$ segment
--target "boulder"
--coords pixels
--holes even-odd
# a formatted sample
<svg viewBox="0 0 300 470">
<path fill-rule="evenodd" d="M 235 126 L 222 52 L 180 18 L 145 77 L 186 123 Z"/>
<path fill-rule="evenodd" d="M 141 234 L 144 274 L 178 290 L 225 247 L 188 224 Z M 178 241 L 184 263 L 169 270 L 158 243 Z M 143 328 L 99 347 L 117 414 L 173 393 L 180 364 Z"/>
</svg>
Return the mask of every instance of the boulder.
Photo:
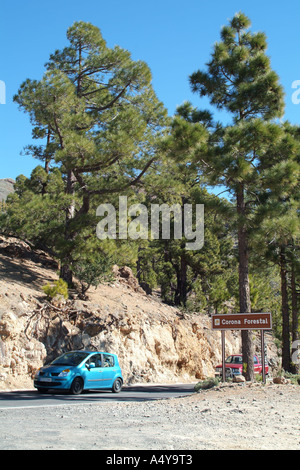
<svg viewBox="0 0 300 470">
<path fill-rule="evenodd" d="M 242 383 L 246 382 L 246 380 L 244 376 L 242 375 L 235 375 L 233 378 L 233 382 L 238 383 Z"/>
<path fill-rule="evenodd" d="M 278 377 L 274 377 L 273 379 L 273 383 L 276 384 L 287 384 L 291 383 L 290 379 L 286 379 L 285 377 L 280 376 Z"/>
</svg>

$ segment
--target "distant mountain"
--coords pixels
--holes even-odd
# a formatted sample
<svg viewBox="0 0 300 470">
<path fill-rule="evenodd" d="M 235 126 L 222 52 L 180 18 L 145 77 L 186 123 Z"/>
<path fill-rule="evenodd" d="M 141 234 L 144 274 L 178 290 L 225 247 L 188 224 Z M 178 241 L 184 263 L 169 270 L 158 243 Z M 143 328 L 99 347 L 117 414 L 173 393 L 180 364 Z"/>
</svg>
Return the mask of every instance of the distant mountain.
<svg viewBox="0 0 300 470">
<path fill-rule="evenodd" d="M 4 179 L 0 179 L 0 202 L 4 200 L 5 201 L 8 195 L 9 194 L 14 191 L 14 186 L 15 180 L 14 180 L 10 178 L 6 178 Z"/>
</svg>

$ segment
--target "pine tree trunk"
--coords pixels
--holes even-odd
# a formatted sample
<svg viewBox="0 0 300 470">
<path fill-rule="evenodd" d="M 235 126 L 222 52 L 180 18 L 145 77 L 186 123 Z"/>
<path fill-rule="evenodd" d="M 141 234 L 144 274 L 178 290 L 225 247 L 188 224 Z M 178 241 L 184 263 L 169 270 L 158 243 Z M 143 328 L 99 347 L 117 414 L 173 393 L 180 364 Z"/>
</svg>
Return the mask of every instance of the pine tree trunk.
<svg viewBox="0 0 300 470">
<path fill-rule="evenodd" d="M 239 295 L 240 313 L 250 313 L 251 311 L 250 289 L 249 280 L 248 253 L 247 230 L 245 223 L 245 207 L 244 188 L 242 184 L 238 187 L 237 196 L 237 210 L 239 218 L 238 239 L 239 265 Z M 242 349 L 243 361 L 246 365 L 246 369 L 244 373 L 246 380 L 250 381 L 254 381 L 254 364 L 253 360 L 254 352 L 251 330 L 242 330 Z"/>
<path fill-rule="evenodd" d="M 68 260 L 64 259 L 63 261 L 64 261 L 60 268 L 60 278 L 67 282 L 68 286 L 71 287 L 72 287 L 73 280 L 73 276 L 71 264 L 66 261 Z"/>
<path fill-rule="evenodd" d="M 67 282 L 69 287 L 71 287 L 73 281 L 72 262 L 70 246 L 69 245 L 75 235 L 72 232 L 71 223 L 75 216 L 75 199 L 69 205 L 66 210 L 65 235 L 66 251 L 62 261 L 62 264 L 60 270 L 60 276 L 63 280 Z M 66 194 L 74 196 L 75 192 L 74 188 L 76 179 L 72 171 L 68 170 L 67 177 Z"/>
<path fill-rule="evenodd" d="M 49 174 L 50 168 L 50 166 L 49 168 L 51 158 L 48 156 L 46 156 L 45 159 L 45 168 L 44 168 L 47 174 Z M 51 133 L 49 129 L 48 128 L 47 135 L 47 140 L 46 149 L 48 149 L 48 147 L 51 141 Z"/>
<path fill-rule="evenodd" d="M 75 216 L 75 199 L 69 205 L 66 211 L 65 236 L 65 240 L 67 247 L 66 254 L 62 262 L 62 265 L 60 271 L 60 276 L 63 280 L 67 282 L 69 287 L 72 287 L 73 281 L 72 262 L 71 253 L 68 249 L 69 242 L 73 239 L 74 235 L 72 232 L 70 225 Z M 75 187 L 76 179 L 74 174 L 72 170 L 67 170 L 67 177 L 66 194 L 74 196 L 75 194 Z M 78 63 L 79 69 L 77 83 L 77 96 L 81 97 L 81 69 L 82 51 L 81 44 L 79 44 L 78 55 L 79 53 Z M 84 199 L 84 204 L 86 203 L 87 199 Z"/>
<path fill-rule="evenodd" d="M 297 358 L 298 345 L 297 341 L 299 340 L 299 334 L 298 329 L 299 325 L 298 316 L 298 295 L 296 287 L 296 282 L 295 267 L 293 264 L 292 269 L 291 281 L 292 297 L 292 341 L 293 345 L 292 352 L 292 357 L 296 356 Z M 300 369 L 299 364 L 293 361 L 292 366 L 292 372 L 295 374 L 299 374 Z"/>
<path fill-rule="evenodd" d="M 291 367 L 290 346 L 290 336 L 289 313 L 288 297 L 287 280 L 287 272 L 285 250 L 282 245 L 280 255 L 280 263 L 281 285 L 282 309 L 282 366 L 285 371 L 290 371 Z"/>
<path fill-rule="evenodd" d="M 174 301 L 176 306 L 177 305 L 181 305 L 185 306 L 186 305 L 187 295 L 187 263 L 185 258 L 184 255 L 181 255 L 180 262 L 180 267 L 179 265 L 177 269 L 176 267 L 177 278 L 177 282 L 175 296 Z"/>
</svg>

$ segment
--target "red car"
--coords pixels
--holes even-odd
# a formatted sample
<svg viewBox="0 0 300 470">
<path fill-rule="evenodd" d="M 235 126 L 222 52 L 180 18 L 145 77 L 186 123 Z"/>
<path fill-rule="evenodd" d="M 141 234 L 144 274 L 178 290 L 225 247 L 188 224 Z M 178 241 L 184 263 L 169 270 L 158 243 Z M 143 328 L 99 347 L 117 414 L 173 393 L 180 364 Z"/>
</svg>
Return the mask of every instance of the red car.
<svg viewBox="0 0 300 470">
<path fill-rule="evenodd" d="M 231 377 L 237 375 L 241 375 L 243 370 L 243 362 L 242 355 L 230 355 L 225 361 L 225 368 L 226 376 Z M 262 365 L 259 359 L 255 354 L 254 359 L 254 374 L 262 374 Z M 222 376 L 222 365 L 218 365 L 215 370 L 215 376 Z M 265 374 L 267 375 L 269 370 L 267 362 L 265 364 Z"/>
</svg>

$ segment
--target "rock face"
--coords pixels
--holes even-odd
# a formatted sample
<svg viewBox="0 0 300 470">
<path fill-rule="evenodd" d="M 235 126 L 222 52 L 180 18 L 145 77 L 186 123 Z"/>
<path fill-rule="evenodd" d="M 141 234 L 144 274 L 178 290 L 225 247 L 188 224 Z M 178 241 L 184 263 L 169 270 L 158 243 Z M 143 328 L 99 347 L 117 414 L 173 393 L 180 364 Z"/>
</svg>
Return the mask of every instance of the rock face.
<svg viewBox="0 0 300 470">
<path fill-rule="evenodd" d="M 12 312 L 4 313 L 0 321 L 0 378 L 6 381 L 11 378 L 17 379 L 32 378 L 37 368 L 45 362 L 49 362 L 65 350 L 80 349 L 102 350 L 118 354 L 124 377 L 126 383 L 145 382 L 172 382 L 193 381 L 214 375 L 214 364 L 220 360 L 220 337 L 209 329 L 209 319 L 197 314 L 183 316 L 177 310 L 149 299 L 143 294 L 134 294 L 134 306 L 127 300 L 127 296 L 131 298 L 132 293 L 123 287 L 104 286 L 102 297 L 104 305 L 95 304 L 95 302 L 69 301 L 59 307 L 47 303 L 29 314 L 25 313 L 18 317 Z M 109 305 L 105 305 L 105 299 L 111 300 L 108 295 L 114 296 L 117 304 L 116 289 L 123 298 L 118 309 L 112 309 Z M 239 338 L 232 338 L 228 345 L 232 351 L 239 347 Z"/>
<path fill-rule="evenodd" d="M 6 178 L 4 179 L 0 179 L 0 202 L 3 201 L 5 201 L 7 197 L 7 195 L 14 191 L 14 188 L 15 180 L 14 180 L 10 178 Z"/>
<path fill-rule="evenodd" d="M 19 387 L 32 385 L 32 379 L 35 372 L 41 365 L 45 359 L 47 355 L 46 349 L 43 343 L 32 337 L 27 337 L 25 331 L 27 322 L 25 317 L 20 318 L 10 311 L 6 311 L 0 320 L 0 384 L 10 386 Z"/>
<path fill-rule="evenodd" d="M 6 241 L 5 250 L 0 258 L 0 388 L 23 387 L 32 387 L 32 379 L 37 368 L 49 362 L 66 350 L 83 349 L 108 351 L 118 355 L 126 383 L 147 382 L 191 382 L 214 376 L 214 368 L 221 360 L 221 332 L 211 330 L 211 319 L 206 315 L 197 313 L 184 314 L 179 310 L 161 302 L 159 297 L 149 295 L 139 286 L 130 269 L 114 267 L 115 281 L 109 285 L 101 285 L 95 290 L 91 290 L 88 300 L 71 299 L 60 303 L 47 303 L 40 287 L 46 283 L 57 279 L 56 271 L 43 253 L 33 255 L 30 251 L 30 247 L 24 247 L 26 256 L 21 257 L 19 248 L 12 250 L 11 244 L 20 242 L 10 240 L 10 250 Z M 240 333 L 226 332 L 226 355 L 240 353 Z M 12 259 L 11 251 L 19 254 Z"/>
</svg>

